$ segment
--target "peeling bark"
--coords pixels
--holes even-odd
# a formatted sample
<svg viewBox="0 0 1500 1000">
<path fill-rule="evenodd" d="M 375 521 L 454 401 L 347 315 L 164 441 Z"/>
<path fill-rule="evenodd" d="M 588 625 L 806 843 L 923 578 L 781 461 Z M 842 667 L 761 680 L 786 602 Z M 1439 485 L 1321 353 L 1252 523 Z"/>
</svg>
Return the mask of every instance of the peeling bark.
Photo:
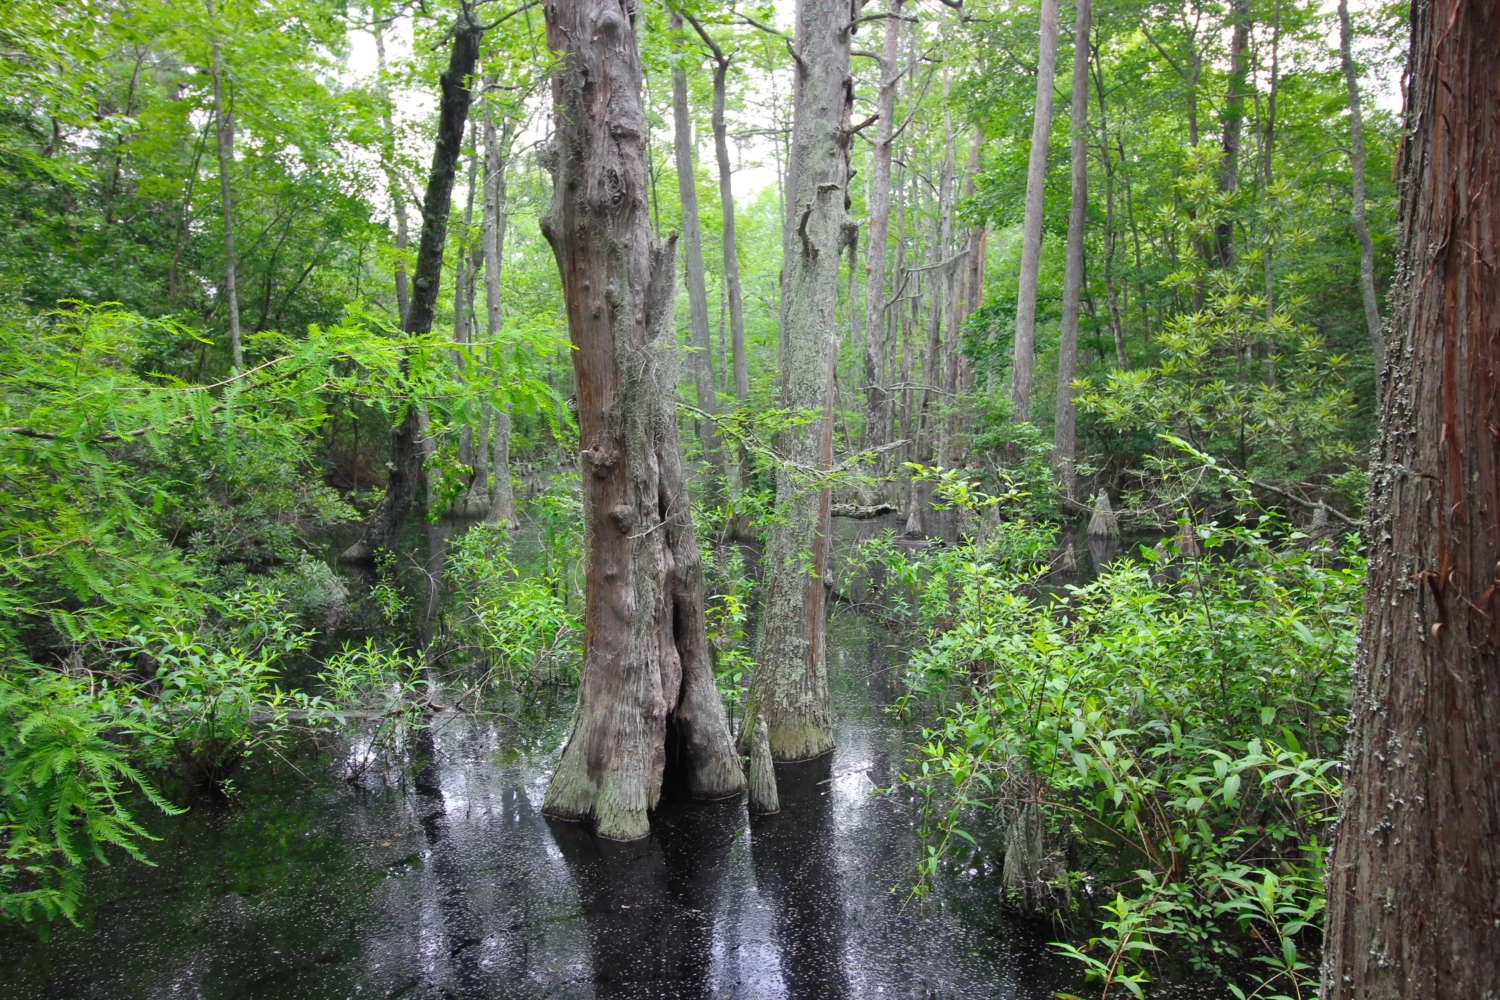
<svg viewBox="0 0 1500 1000">
<path fill-rule="evenodd" d="M 690 792 L 705 799 L 739 794 L 746 786 L 711 670 L 705 631 L 701 566 L 684 478 L 675 412 L 674 240 L 657 241 L 649 223 L 646 132 L 633 6 L 619 0 L 552 0 L 545 5 L 549 45 L 559 56 L 552 78 L 555 119 L 553 200 L 540 225 L 558 261 L 572 342 L 585 512 L 586 615 L 581 683 L 570 735 L 548 789 L 543 811 L 554 818 L 590 822 L 600 837 L 626 841 L 649 835 L 648 813 L 660 798 L 670 734 Z"/>
</svg>

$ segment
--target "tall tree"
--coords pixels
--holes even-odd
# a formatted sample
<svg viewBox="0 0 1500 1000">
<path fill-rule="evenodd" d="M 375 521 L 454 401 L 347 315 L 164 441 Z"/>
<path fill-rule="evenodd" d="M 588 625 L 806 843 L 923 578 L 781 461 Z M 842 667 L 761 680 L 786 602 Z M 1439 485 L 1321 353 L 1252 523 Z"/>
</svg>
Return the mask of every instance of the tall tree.
<svg viewBox="0 0 1500 1000">
<path fill-rule="evenodd" d="M 732 361 L 736 399 L 743 405 L 749 394 L 748 365 L 745 348 L 745 326 L 736 237 L 735 204 L 732 189 L 732 167 L 729 155 L 725 109 L 726 105 L 727 76 L 732 60 L 704 29 L 699 21 L 690 16 L 689 20 L 712 54 L 715 61 L 713 85 L 713 103 L 711 121 L 719 179 L 722 226 L 722 248 L 725 286 L 729 319 Z"/>
<path fill-rule="evenodd" d="M 1249 82 L 1248 46 L 1251 24 L 1250 0 L 1230 0 L 1231 41 L 1229 77 L 1223 115 L 1221 140 L 1223 157 L 1220 169 L 1219 186 L 1221 191 L 1232 196 L 1237 188 L 1239 154 L 1243 130 L 1244 102 Z M 1217 223 L 1215 229 L 1215 257 L 1219 267 L 1226 268 L 1233 264 L 1233 233 L 1234 221 L 1231 216 Z"/>
<path fill-rule="evenodd" d="M 1500 977 L 1500 598 L 1500 274 L 1500 8 L 1470 0 L 1432 0 L 1414 5 L 1405 123 L 1399 166 L 1402 182 L 1398 279 L 1391 298 L 1395 343 L 1385 371 L 1379 437 L 1372 460 L 1367 594 L 1354 667 L 1349 767 L 1329 875 L 1323 994 L 1328 999 L 1493 997 Z"/>
<path fill-rule="evenodd" d="M 401 184 L 395 159 L 395 132 L 392 116 L 392 105 L 386 80 L 388 72 L 384 42 L 384 24 L 378 19 L 372 23 L 371 30 L 375 43 L 377 56 L 377 95 L 380 101 L 383 132 L 381 144 L 382 166 L 386 175 L 388 194 L 391 200 L 396 225 L 395 242 L 397 257 L 395 264 L 395 283 L 399 318 L 403 324 L 409 307 L 410 292 L 405 253 L 409 244 L 409 229 L 406 198 Z"/>
<path fill-rule="evenodd" d="M 891 206 L 891 180 L 894 143 L 896 133 L 895 114 L 897 85 L 901 76 L 898 60 L 903 0 L 887 0 L 880 57 L 880 82 L 876 103 L 877 121 L 870 166 L 871 172 L 868 201 L 869 217 L 867 233 L 864 373 L 866 409 L 865 447 L 878 447 L 886 443 L 892 431 L 892 401 L 886 373 L 886 264 Z"/>
<path fill-rule="evenodd" d="M 744 718 L 765 717 L 773 758 L 796 761 L 821 755 L 833 747 L 826 650 L 825 618 L 829 548 L 830 490 L 810 480 L 806 470 L 832 466 L 834 373 L 841 338 L 835 316 L 841 250 L 855 233 L 848 213 L 852 103 L 850 5 L 839 0 L 799 0 L 794 39 L 794 108 L 789 153 L 783 237 L 779 406 L 802 419 L 776 436 L 776 451 L 786 459 L 776 471 L 776 519 L 769 533 L 765 558 L 765 593 L 757 659 Z M 743 726 L 739 737 L 744 744 L 753 726 Z"/>
<path fill-rule="evenodd" d="M 440 286 L 452 194 L 465 124 L 472 98 L 471 81 L 477 62 L 482 31 L 468 6 L 461 7 L 452 32 L 449 67 L 441 74 L 438 131 L 423 207 L 423 220 L 409 305 L 402 330 L 410 336 L 424 336 L 431 332 Z M 400 420 L 391 433 L 388 486 L 367 524 L 363 537 L 343 553 L 343 560 L 357 562 L 373 559 L 377 549 L 393 544 L 406 525 L 414 506 L 424 507 L 423 408 L 415 400 L 405 407 Z"/>
<path fill-rule="evenodd" d="M 688 99 L 687 73 L 683 63 L 686 53 L 682 15 L 674 11 L 669 19 L 673 40 L 678 46 L 672 71 L 672 102 L 674 126 L 674 155 L 682 217 L 685 270 L 689 303 L 690 337 L 690 368 L 694 378 L 699 409 L 709 416 L 698 420 L 701 444 L 712 465 L 719 466 L 714 421 L 718 411 L 711 363 L 710 326 L 695 173 L 692 122 Z"/>
<path fill-rule="evenodd" d="M 1378 374 L 1384 359 L 1384 347 L 1378 303 L 1374 281 L 1374 248 L 1366 216 L 1365 153 L 1361 100 L 1351 44 L 1352 34 L 1347 0 L 1339 0 L 1341 64 L 1348 94 L 1350 114 L 1350 154 L 1352 195 L 1351 216 L 1360 250 L 1360 266 L 1359 279 L 1367 329 Z"/>
<path fill-rule="evenodd" d="M 1088 129 L 1090 0 L 1076 0 L 1071 107 L 1071 191 L 1059 347 L 1054 434 L 1054 459 L 1066 496 L 1073 498 L 1076 491 L 1076 417 L 1071 384 L 1077 375 L 1078 335 L 1085 261 L 1084 250 L 1088 198 L 1087 163 L 1087 133 Z"/>
<path fill-rule="evenodd" d="M 648 209 L 647 133 L 633 3 L 628 0 L 549 0 L 545 6 L 549 46 L 559 56 L 552 78 L 555 113 L 552 201 L 540 224 L 558 262 L 572 343 L 584 496 L 586 601 L 584 649 L 578 705 L 567 744 L 548 788 L 543 811 L 561 819 L 591 822 L 601 837 L 629 841 L 649 834 L 648 812 L 659 800 L 671 733 L 674 762 L 685 768 L 688 788 L 699 797 L 736 795 L 746 787 L 713 677 L 705 631 L 701 562 L 693 527 L 676 426 L 674 353 L 675 245 L 652 234 Z"/>
<path fill-rule="evenodd" d="M 508 115 L 502 129 L 497 133 L 492 109 L 487 107 L 483 119 L 485 165 L 483 183 L 483 248 L 485 259 L 487 334 L 491 353 L 501 350 L 496 343 L 503 319 L 500 283 L 507 223 L 506 172 L 516 125 L 514 118 Z M 489 507 L 486 520 L 509 529 L 516 523 L 510 473 L 511 414 L 508 405 L 503 403 L 498 407 L 485 403 L 486 423 L 493 425 L 493 443 L 488 451 L 481 440 L 478 458 L 493 468 L 494 482 L 489 487 Z M 481 490 L 486 486 L 485 470 L 481 469 L 477 478 Z"/>
<path fill-rule="evenodd" d="M 1058 33 L 1058 9 L 1056 0 L 1041 0 L 1039 21 L 1039 48 L 1036 89 L 1022 232 L 1022 246 L 1015 327 L 1010 404 L 1012 420 L 1023 422 L 1029 420 L 1036 325 L 1036 303 L 1040 269 L 1046 164 L 1053 109 L 1056 53 Z"/>
<path fill-rule="evenodd" d="M 234 229 L 234 211 L 230 165 L 233 161 L 233 118 L 226 113 L 224 98 L 224 70 L 216 24 L 210 23 L 215 125 L 223 217 L 225 261 L 224 284 L 232 366 L 236 372 L 243 367 L 242 342 L 238 299 Z M 215 14 L 212 0 L 205 0 L 205 7 L 210 22 L 214 22 Z"/>
</svg>

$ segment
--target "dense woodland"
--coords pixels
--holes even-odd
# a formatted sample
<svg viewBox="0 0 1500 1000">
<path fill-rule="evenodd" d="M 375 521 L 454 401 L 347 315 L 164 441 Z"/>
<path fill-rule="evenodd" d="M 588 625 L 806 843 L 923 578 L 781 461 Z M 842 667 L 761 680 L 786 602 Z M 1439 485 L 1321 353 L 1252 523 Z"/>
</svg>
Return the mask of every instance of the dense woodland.
<svg viewBox="0 0 1500 1000">
<path fill-rule="evenodd" d="M 232 807 L 245 774 L 361 733 L 346 780 L 374 781 L 409 759 L 433 711 L 526 710 L 538 685 L 577 685 L 577 708 L 543 808 L 613 840 L 648 837 L 669 754 L 692 794 L 776 810 L 775 762 L 813 758 L 833 747 L 825 621 L 838 603 L 874 618 L 908 654 L 899 704 L 912 744 L 903 777 L 924 841 L 901 890 L 918 906 L 935 878 L 978 854 L 1002 858 L 1006 907 L 1054 928 L 1057 956 L 1096 997 L 1215 982 L 1235 997 L 1306 997 L 1323 996 L 1482 996 L 1496 988 L 1492 921 L 1461 883 L 1493 884 L 1494 730 L 1475 694 L 1494 673 L 1493 611 L 1493 384 L 1496 94 L 1465 81 L 1493 79 L 1497 19 L 1476 3 L 1326 5 L 1305 0 L 801 0 L 796 4 L 276 0 L 13 0 L 0 21 L 0 721 L 0 916 L 32 931 L 88 919 L 87 876 L 101 863 L 151 858 L 147 812 Z M 1446 807 L 1478 818 L 1410 855 L 1367 853 L 1385 772 L 1362 747 L 1416 745 L 1441 687 L 1449 742 L 1422 753 L 1469 763 Z M 1425 883 L 1448 885 L 1454 916 L 1405 933 L 1325 889 L 1343 778 L 1363 774 L 1329 887 L 1420 909 Z M 1378 616 L 1401 600 L 1423 624 L 1398 644 Z M 880 522 L 858 544 L 835 544 L 838 519 Z M 1440 814 L 1414 810 L 1403 830 L 1434 831 Z M 1363 611 L 1366 580 L 1389 598 Z"/>
</svg>

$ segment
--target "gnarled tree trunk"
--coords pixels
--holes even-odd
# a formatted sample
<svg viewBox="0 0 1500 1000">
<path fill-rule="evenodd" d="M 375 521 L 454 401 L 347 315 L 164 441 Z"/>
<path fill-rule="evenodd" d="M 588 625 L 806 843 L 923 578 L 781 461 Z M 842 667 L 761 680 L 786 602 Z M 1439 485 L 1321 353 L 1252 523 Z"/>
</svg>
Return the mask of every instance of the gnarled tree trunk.
<svg viewBox="0 0 1500 1000">
<path fill-rule="evenodd" d="M 1354 670 L 1348 774 L 1329 873 L 1323 995 L 1330 1000 L 1477 998 L 1500 996 L 1500 576 L 1500 111 L 1500 8 L 1471 0 L 1425 0 L 1414 4 L 1405 136 L 1402 152 L 1401 247 L 1392 299 L 1393 332 L 1372 473 L 1367 593 Z"/>
<path fill-rule="evenodd" d="M 776 450 L 802 470 L 785 464 L 777 470 L 776 520 L 768 536 L 765 558 L 765 595 L 756 666 L 743 718 L 765 717 L 772 755 L 780 761 L 817 757 L 833 748 L 826 651 L 825 617 L 829 546 L 829 489 L 818 487 L 804 469 L 831 467 L 834 369 L 841 338 L 835 316 L 840 253 L 855 231 L 847 213 L 852 95 L 849 4 L 835 0 L 800 0 L 797 7 L 794 108 L 784 219 L 780 360 L 780 407 L 816 418 L 777 435 Z M 743 726 L 739 737 L 747 751 L 752 726 Z"/>
<path fill-rule="evenodd" d="M 649 834 L 648 812 L 660 797 L 670 738 L 692 794 L 706 798 L 738 794 L 746 786 L 711 670 L 705 633 L 701 566 L 685 484 L 675 415 L 674 244 L 655 239 L 649 222 L 646 135 L 633 5 L 626 0 L 553 0 L 545 5 L 550 49 L 560 55 L 552 80 L 555 111 L 554 200 L 540 222 L 559 265 L 572 342 L 585 510 L 586 609 L 583 663 L 579 699 L 568 741 L 549 786 L 543 812 L 559 819 L 589 821 L 601 837 L 629 841 Z"/>
</svg>

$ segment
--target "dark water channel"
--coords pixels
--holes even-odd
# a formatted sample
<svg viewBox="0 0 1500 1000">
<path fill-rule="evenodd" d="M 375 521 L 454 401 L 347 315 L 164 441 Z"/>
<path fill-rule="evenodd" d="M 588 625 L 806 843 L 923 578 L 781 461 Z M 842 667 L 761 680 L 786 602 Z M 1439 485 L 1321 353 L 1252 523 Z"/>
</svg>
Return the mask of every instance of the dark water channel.
<svg viewBox="0 0 1500 1000">
<path fill-rule="evenodd" d="M 547 822 L 538 812 L 568 706 L 559 704 L 550 722 L 528 726 L 497 717 L 437 717 L 429 762 L 412 776 L 367 779 L 363 788 L 340 784 L 341 755 L 246 778 L 239 809 L 200 809 L 154 822 L 153 867 L 121 860 L 92 876 L 86 928 L 63 928 L 46 944 L 12 929 L 0 936 L 0 997 L 111 1000 L 122 998 L 669 998 L 1044 998 L 1071 976 L 1047 950 L 1048 931 L 1008 920 L 998 907 L 998 873 L 986 862 L 941 881 L 925 903 L 907 902 L 904 890 L 919 846 L 907 802 L 871 791 L 892 785 L 902 764 L 907 733 L 884 711 L 898 682 L 899 660 L 885 636 L 850 611 L 834 614 L 830 652 L 837 685 L 837 751 L 816 762 L 778 767 L 783 813 L 752 820 L 742 803 L 665 802 L 653 819 L 654 837 L 631 846 L 599 842 L 574 826 Z"/>
</svg>

